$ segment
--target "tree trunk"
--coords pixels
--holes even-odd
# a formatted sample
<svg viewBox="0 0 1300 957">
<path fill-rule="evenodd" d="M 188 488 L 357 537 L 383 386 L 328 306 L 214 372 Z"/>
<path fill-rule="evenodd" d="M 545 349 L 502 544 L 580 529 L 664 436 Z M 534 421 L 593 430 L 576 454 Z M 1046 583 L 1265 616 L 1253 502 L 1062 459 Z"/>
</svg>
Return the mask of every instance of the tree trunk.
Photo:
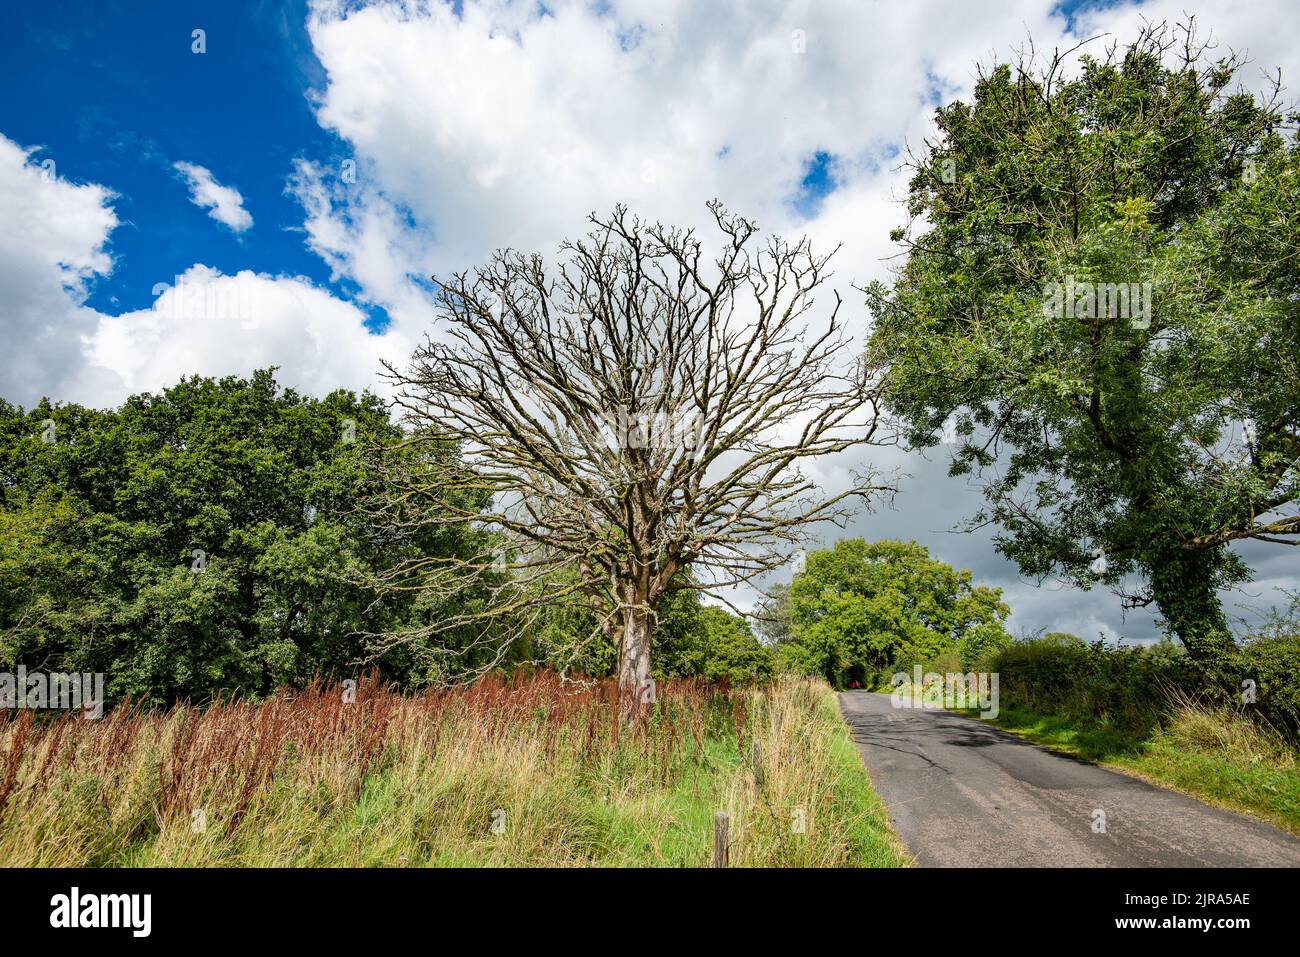
<svg viewBox="0 0 1300 957">
<path fill-rule="evenodd" d="M 1169 627 L 1180 640 L 1197 666 L 1209 677 L 1216 680 L 1226 677 L 1230 661 L 1235 650 L 1235 643 L 1216 592 L 1214 581 L 1214 555 L 1207 553 L 1175 549 L 1155 565 L 1151 573 L 1152 594 Z"/>
<path fill-rule="evenodd" d="M 648 711 L 655 699 L 654 688 L 651 682 L 651 653 L 652 617 L 645 600 L 631 599 L 624 609 L 621 640 L 618 649 L 619 654 L 618 669 L 619 695 L 625 718 L 630 720 Z"/>
</svg>

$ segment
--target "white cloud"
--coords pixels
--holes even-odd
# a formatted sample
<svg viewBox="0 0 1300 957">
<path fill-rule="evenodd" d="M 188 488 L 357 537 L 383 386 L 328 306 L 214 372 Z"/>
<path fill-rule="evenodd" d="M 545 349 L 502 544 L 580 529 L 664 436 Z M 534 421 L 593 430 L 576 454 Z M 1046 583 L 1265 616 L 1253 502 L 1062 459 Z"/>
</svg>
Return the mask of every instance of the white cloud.
<svg viewBox="0 0 1300 957">
<path fill-rule="evenodd" d="M 1 319 L 12 358 L 0 365 L 0 396 L 27 406 L 43 396 L 97 406 L 117 405 L 130 394 L 172 385 L 183 375 L 249 374 L 256 368 L 278 365 L 280 381 L 319 396 L 340 387 L 375 387 L 381 356 L 401 361 L 411 353 L 411 344 L 396 332 L 373 336 L 364 326 L 366 313 L 302 278 L 259 274 L 246 270 L 229 277 L 201 264 L 188 268 L 174 287 L 159 287 L 153 307 L 120 315 L 104 315 L 84 305 L 90 283 L 113 270 L 107 244 L 118 220 L 112 206 L 114 194 L 101 185 L 74 185 L 31 158 L 32 151 L 0 136 L 0 282 Z"/>
<path fill-rule="evenodd" d="M 253 226 L 253 218 L 243 207 L 243 197 L 238 190 L 217 182 L 210 170 L 202 166 L 178 160 L 173 166 L 183 177 L 188 185 L 191 201 L 199 207 L 208 209 L 209 216 L 239 235 Z"/>
<path fill-rule="evenodd" d="M 93 330 L 98 315 L 83 305 L 92 279 L 111 273 L 112 261 L 108 251 L 108 237 L 119 221 L 112 207 L 113 193 L 99 184 L 76 185 L 58 177 L 54 164 L 31 157 L 35 150 L 22 147 L 0 134 L 0 264 L 0 310 L 7 356 L 0 366 L 0 394 L 11 400 L 32 398 L 40 392 L 66 387 L 78 363 L 80 352 L 79 336 Z"/>
<path fill-rule="evenodd" d="M 615 0 L 599 4 L 565 0 L 545 4 L 466 0 L 459 16 L 449 3 L 416 0 L 312 0 L 310 38 L 329 79 L 318 100 L 318 121 L 352 145 L 358 174 L 351 184 L 319 163 L 300 164 L 293 184 L 308 210 L 310 245 L 377 303 L 408 303 L 411 277 L 471 267 L 501 245 L 553 254 L 560 239 L 584 232 L 586 215 L 621 202 L 647 217 L 699 225 L 711 197 L 781 233 L 808 232 L 824 246 L 844 243 L 837 267 L 841 286 L 885 275 L 884 258 L 897 252 L 887 234 L 905 215 L 897 201 L 907 185 L 897 150 L 930 134 L 935 100 L 971 95 L 977 65 L 1007 54 L 1031 36 L 1040 51 L 1077 43 L 1049 0 L 1019 0 L 995 6 L 955 2 L 863 3 L 852 0 L 718 0 L 706 4 L 674 0 Z M 1296 63 L 1282 26 L 1297 17 L 1282 0 L 1256 4 L 1243 16 L 1226 0 L 1203 0 L 1202 27 L 1214 29 L 1221 46 L 1250 50 L 1258 66 Z M 1076 33 L 1134 37 L 1143 17 L 1184 18 L 1185 0 L 1157 0 L 1080 11 Z M 807 222 L 792 204 L 809 159 L 818 152 L 833 154 L 838 187 Z"/>
<path fill-rule="evenodd" d="M 120 383 L 116 391 L 124 395 L 172 383 L 181 375 L 248 375 L 255 369 L 278 365 L 280 380 L 318 397 L 340 387 L 358 390 L 375 386 L 383 357 L 404 361 L 412 346 L 396 334 L 373 335 L 364 328 L 365 313 L 301 278 L 266 276 L 244 271 L 229 277 L 200 264 L 187 270 L 174 285 L 161 292 L 152 308 L 115 316 L 104 316 L 86 343 L 86 366 L 101 379 L 110 375 Z"/>
<path fill-rule="evenodd" d="M 1033 28 L 1037 35 L 1058 36 L 1063 23 L 1043 3 L 1020 0 L 995 13 L 980 5 L 951 5 L 940 15 L 926 4 L 621 2 L 600 6 L 567 2 L 538 6 L 494 2 L 466 3 L 459 18 L 448 5 L 394 1 L 364 7 L 323 1 L 314 5 L 310 36 L 330 79 L 317 109 L 319 121 L 351 143 L 360 161 L 358 182 L 342 196 L 341 219 L 380 199 L 412 213 L 407 242 L 423 246 L 423 262 L 436 271 L 465 268 L 503 244 L 550 253 L 559 239 L 583 230 L 586 214 L 622 202 L 644 215 L 686 224 L 703 222 L 706 202 L 715 196 L 769 229 L 792 232 L 803 224 L 792 204 L 809 159 L 821 150 L 838 156 L 846 187 L 824 211 L 872 210 L 893 179 L 886 151 L 926 131 L 934 76 L 968 87 L 974 59 Z M 862 221 L 853 232 L 874 238 L 845 256 L 864 268 L 889 226 Z"/>
<path fill-rule="evenodd" d="M 290 180 L 290 188 L 307 212 L 304 227 L 308 246 L 331 267 L 333 281 L 344 277 L 360 285 L 359 299 L 384 308 L 396 327 L 424 325 L 431 315 L 429 299 L 416 280 L 427 280 L 434 269 L 430 253 L 432 238 L 424 231 L 413 228 L 396 206 L 367 181 L 349 185 L 331 177 L 321 165 L 300 159 Z"/>
</svg>

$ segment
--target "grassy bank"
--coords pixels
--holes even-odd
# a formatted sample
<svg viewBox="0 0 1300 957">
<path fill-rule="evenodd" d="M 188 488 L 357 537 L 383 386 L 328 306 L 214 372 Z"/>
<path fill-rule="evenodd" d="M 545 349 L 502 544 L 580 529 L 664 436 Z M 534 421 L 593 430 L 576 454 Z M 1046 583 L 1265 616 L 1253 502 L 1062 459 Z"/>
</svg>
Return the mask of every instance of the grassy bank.
<svg viewBox="0 0 1300 957">
<path fill-rule="evenodd" d="M 1146 734 L 1123 730 L 1111 724 L 1040 713 L 1023 706 L 1005 705 L 992 723 L 1034 742 L 1142 777 L 1156 784 L 1177 790 L 1206 802 L 1255 816 L 1300 835 L 1300 755 L 1281 737 L 1229 708 L 1213 709 L 1187 701 L 1175 702 L 1161 722 Z"/>
<path fill-rule="evenodd" d="M 609 684 L 577 688 L 546 674 L 510 682 L 488 679 L 473 686 L 409 697 L 364 684 L 349 703 L 337 687 L 318 687 L 267 701 L 153 712 L 117 709 L 100 721 L 39 721 L 29 712 L 0 718 L 0 859 L 13 866 L 704 866 L 711 860 L 715 811 L 731 812 L 733 866 L 893 866 L 905 861 L 825 685 L 786 680 L 763 690 L 728 690 L 695 682 L 665 682 L 652 717 L 637 731 L 621 726 Z M 752 758 L 755 739 L 763 755 L 764 786 L 755 788 Z"/>
</svg>

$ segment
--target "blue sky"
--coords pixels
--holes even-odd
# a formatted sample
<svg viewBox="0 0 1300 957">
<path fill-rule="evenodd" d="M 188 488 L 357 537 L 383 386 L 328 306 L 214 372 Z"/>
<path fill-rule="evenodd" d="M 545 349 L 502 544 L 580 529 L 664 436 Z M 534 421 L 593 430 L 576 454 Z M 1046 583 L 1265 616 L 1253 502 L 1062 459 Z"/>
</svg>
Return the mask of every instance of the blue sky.
<svg viewBox="0 0 1300 957">
<path fill-rule="evenodd" d="M 0 83 L 24 95 L 0 97 L 0 131 L 21 144 L 43 146 L 33 161 L 55 160 L 58 176 L 75 181 L 103 183 L 118 194 L 114 204 L 122 223 L 112 234 L 113 275 L 93 286 L 87 305 L 113 313 L 144 308 L 152 302 L 155 283 L 168 282 L 197 262 L 231 273 L 245 267 L 307 277 L 328 284 L 330 270 L 302 243 L 302 207 L 284 190 L 295 156 L 325 158 L 346 155 L 348 146 L 316 123 L 308 96 L 324 79 L 305 30 L 306 2 L 219 3 L 172 0 L 166 3 L 79 3 L 56 0 L 28 6 L 0 37 Z M 178 161 L 202 164 L 222 183 L 236 184 L 257 227 L 240 235 L 218 227 L 204 210 L 190 203 L 185 183 L 171 166 Z M 192 30 L 206 30 L 206 53 L 192 53 Z"/>
<path fill-rule="evenodd" d="M 243 269 L 305 278 L 362 307 L 370 329 L 383 329 L 389 317 L 345 276 L 338 276 L 303 242 L 301 203 L 285 189 L 297 158 L 335 165 L 352 156 L 351 145 L 318 122 L 313 107 L 327 80 L 307 30 L 308 0 L 258 0 L 249 4 L 175 0 L 164 4 L 113 0 L 97 4 L 52 0 L 25 7 L 0 37 L 0 82 L 23 95 L 0 98 L 0 132 L 23 146 L 39 146 L 30 161 L 53 161 L 58 176 L 71 181 L 101 183 L 113 191 L 120 224 L 111 236 L 112 274 L 89 284 L 84 304 L 99 311 L 118 313 L 147 308 L 155 300 L 155 289 L 199 262 L 229 275 Z M 205 210 L 190 202 L 185 181 L 173 167 L 178 162 L 199 164 L 220 183 L 236 187 L 257 227 L 239 234 L 215 226 Z M 782 198 L 799 218 L 813 218 L 837 186 L 836 165 L 845 159 L 819 143 L 809 143 L 799 158 L 802 176 Z M 934 106 L 958 87 L 927 71 L 927 101 Z M 1072 23 L 1077 10 L 1106 4 L 1074 0 L 1054 7 Z M 631 49 L 625 37 L 645 33 L 643 23 L 618 29 L 620 47 Z M 891 141 L 876 158 L 893 159 L 901 144 Z M 204 53 L 195 52 L 194 30 L 204 30 Z M 725 143 L 716 156 L 725 160 L 733 148 Z M 554 16 L 549 7 L 538 4 L 540 16 Z M 463 7 L 458 0 L 447 5 L 459 15 Z M 607 3 L 592 8 L 608 16 Z"/>
<path fill-rule="evenodd" d="M 0 99 L 0 131 L 21 145 L 42 147 L 30 157 L 35 164 L 53 160 L 59 178 L 103 184 L 116 193 L 114 206 L 121 223 L 111 236 L 112 275 L 90 284 L 85 304 L 99 311 L 118 313 L 150 307 L 158 283 L 168 283 L 198 262 L 230 275 L 241 269 L 303 277 L 362 307 L 371 329 L 382 329 L 388 320 L 384 309 L 357 297 L 357 284 L 337 275 L 303 242 L 303 206 L 285 189 L 298 157 L 336 166 L 353 155 L 348 143 L 316 121 L 313 105 L 327 78 L 306 30 L 307 0 L 224 3 L 176 0 L 163 4 L 110 0 L 100 5 L 56 0 L 27 7 L 0 38 L 0 82 L 25 94 Z M 256 226 L 240 234 L 217 227 L 204 209 L 190 202 L 186 183 L 173 167 L 178 161 L 204 166 L 219 183 L 237 187 Z M 812 217 L 837 184 L 831 169 L 837 157 L 818 146 L 803 156 L 804 175 L 785 198 L 802 217 Z M 203 29 L 203 53 L 195 52 L 195 29 Z"/>
</svg>

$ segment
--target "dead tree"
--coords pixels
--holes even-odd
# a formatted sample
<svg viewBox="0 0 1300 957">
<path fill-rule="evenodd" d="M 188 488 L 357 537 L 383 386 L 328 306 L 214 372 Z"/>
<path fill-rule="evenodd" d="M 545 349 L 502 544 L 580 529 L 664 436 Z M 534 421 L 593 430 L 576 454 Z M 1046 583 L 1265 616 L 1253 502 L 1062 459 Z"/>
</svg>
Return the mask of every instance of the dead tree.
<svg viewBox="0 0 1300 957">
<path fill-rule="evenodd" d="M 490 589 L 493 601 L 430 628 L 457 626 L 502 614 L 533 614 L 547 603 L 576 599 L 588 604 L 618 652 L 619 688 L 631 702 L 649 698 L 655 602 L 678 574 L 690 568 L 690 587 L 712 591 L 752 580 L 790 561 L 810 524 L 845 522 L 851 502 L 885 490 L 871 471 L 853 474 L 835 494 L 824 494 L 800 467 L 808 460 L 884 439 L 877 413 L 878 383 L 871 381 L 841 324 L 838 292 L 821 320 L 814 321 L 814 293 L 827 282 L 829 256 L 815 256 L 806 238 L 794 243 L 759 236 L 755 225 L 714 203 L 709 206 L 721 235 L 721 253 L 709 259 L 694 231 L 643 223 L 619 207 L 606 220 L 593 215 L 587 239 L 562 245 L 563 263 L 549 275 L 539 256 L 500 251 L 485 266 L 436 284 L 442 332 L 426 339 L 405 371 L 386 365 L 413 442 L 448 442 L 462 449 L 456 464 L 431 479 L 387 465 L 388 520 L 469 525 L 494 532 L 500 550 L 471 560 L 427 558 L 408 562 L 384 576 L 386 588 Z M 413 635 L 381 636 L 380 648 Z"/>
</svg>

